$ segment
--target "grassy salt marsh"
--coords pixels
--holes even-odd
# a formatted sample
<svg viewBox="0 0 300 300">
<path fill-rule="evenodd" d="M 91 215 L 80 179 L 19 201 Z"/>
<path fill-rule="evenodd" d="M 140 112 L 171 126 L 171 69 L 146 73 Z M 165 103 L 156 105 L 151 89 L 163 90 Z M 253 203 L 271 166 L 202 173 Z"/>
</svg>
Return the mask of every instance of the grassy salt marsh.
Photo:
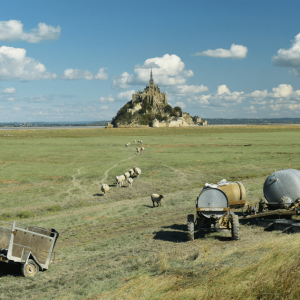
<svg viewBox="0 0 300 300">
<path fill-rule="evenodd" d="M 59 263 L 50 266 L 48 270 L 32 278 L 20 277 L 18 268 L 10 268 L 4 264 L 0 265 L 1 286 L 0 299 L 261 299 L 298 299 L 300 269 L 299 258 L 300 234 L 287 235 L 277 231 L 265 232 L 262 228 L 252 225 L 240 225 L 240 241 L 230 241 L 230 233 L 213 233 L 197 239 L 192 243 L 186 241 L 186 215 L 195 212 L 194 202 L 205 182 L 215 183 L 223 179 L 242 182 L 246 188 L 248 201 L 254 204 L 262 197 L 262 188 L 265 178 L 275 170 L 290 168 L 300 169 L 300 143 L 299 126 L 232 126 L 224 127 L 157 129 L 114 129 L 26 130 L 0 131 L 0 177 L 1 205 L 0 220 L 9 222 L 15 220 L 28 224 L 55 228 L 61 233 L 55 250 Z M 137 165 L 142 171 L 140 178 L 134 179 L 132 188 L 114 186 L 115 177 Z M 162 207 L 152 208 L 151 193 L 163 194 Z M 143 140 L 145 151 L 136 157 L 134 139 Z M 102 182 L 112 185 L 107 196 L 103 197 L 100 188 Z M 127 142 L 131 143 L 130 148 L 124 148 Z"/>
</svg>

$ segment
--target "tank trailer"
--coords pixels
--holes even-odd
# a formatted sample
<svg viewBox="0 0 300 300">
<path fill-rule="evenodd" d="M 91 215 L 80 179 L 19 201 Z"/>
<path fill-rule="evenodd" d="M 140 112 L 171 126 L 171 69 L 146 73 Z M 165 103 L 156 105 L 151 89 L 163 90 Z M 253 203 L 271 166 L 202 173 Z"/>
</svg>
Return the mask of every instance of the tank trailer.
<svg viewBox="0 0 300 300">
<path fill-rule="evenodd" d="M 246 192 L 242 183 L 238 182 L 228 182 L 224 179 L 216 184 L 205 184 L 205 185 L 196 200 L 196 219 L 193 214 L 189 214 L 187 217 L 188 240 L 193 242 L 195 230 L 218 231 L 224 230 L 231 231 L 232 240 L 239 240 L 239 223 L 238 216 L 230 209 L 243 207 L 246 203 Z"/>
<path fill-rule="evenodd" d="M 278 229 L 286 231 L 300 232 L 300 225 L 296 220 L 292 220 L 292 216 L 300 214 L 300 171 L 295 169 L 287 169 L 274 172 L 266 178 L 263 187 L 263 191 L 264 197 L 252 208 L 249 204 L 244 212 L 243 210 L 243 216 L 239 220 L 251 219 L 255 219 L 258 221 L 258 225 L 270 228 Z"/>
</svg>

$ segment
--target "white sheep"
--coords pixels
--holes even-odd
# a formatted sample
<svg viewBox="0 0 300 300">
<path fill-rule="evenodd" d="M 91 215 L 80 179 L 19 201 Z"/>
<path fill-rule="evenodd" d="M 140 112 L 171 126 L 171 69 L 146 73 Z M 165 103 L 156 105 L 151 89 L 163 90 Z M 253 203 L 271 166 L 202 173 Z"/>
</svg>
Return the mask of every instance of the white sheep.
<svg viewBox="0 0 300 300">
<path fill-rule="evenodd" d="M 142 144 L 143 143 L 142 140 L 138 140 L 138 143 Z"/>
<path fill-rule="evenodd" d="M 127 180 L 128 181 L 128 185 L 129 187 L 132 186 L 133 180 L 130 176 Z"/>
<path fill-rule="evenodd" d="M 136 150 L 137 152 L 137 156 L 140 152 L 141 148 L 137 147 Z"/>
<path fill-rule="evenodd" d="M 105 184 L 102 184 L 101 187 L 101 192 L 104 193 L 105 196 L 106 194 L 109 190 L 109 188 L 110 190 L 109 185 Z"/>
<path fill-rule="evenodd" d="M 143 147 L 141 147 L 141 151 L 144 151 L 145 148 Z"/>
<path fill-rule="evenodd" d="M 130 142 L 126 143 L 129 145 L 127 146 L 130 146 Z"/>
<path fill-rule="evenodd" d="M 134 171 L 135 170 L 131 169 L 128 171 L 130 173 L 130 177 L 132 177 L 134 175 Z"/>
<path fill-rule="evenodd" d="M 125 172 L 124 175 L 126 179 L 130 177 L 130 173 L 129 172 Z"/>
<path fill-rule="evenodd" d="M 141 169 L 140 169 L 136 167 L 135 166 L 134 171 L 137 177 L 139 177 L 139 176 L 141 173 Z"/>
<path fill-rule="evenodd" d="M 153 207 L 155 207 L 155 201 L 157 204 L 157 206 L 161 206 L 161 199 L 164 198 L 163 195 L 153 194 L 151 196 L 152 203 L 153 201 Z"/>
<path fill-rule="evenodd" d="M 125 180 L 125 176 L 123 175 L 119 175 L 121 176 L 116 176 L 116 179 L 117 187 L 120 186 L 122 186 Z"/>
<path fill-rule="evenodd" d="M 124 147 L 129 147 L 130 144 L 128 143 L 124 145 L 126 146 Z"/>
</svg>

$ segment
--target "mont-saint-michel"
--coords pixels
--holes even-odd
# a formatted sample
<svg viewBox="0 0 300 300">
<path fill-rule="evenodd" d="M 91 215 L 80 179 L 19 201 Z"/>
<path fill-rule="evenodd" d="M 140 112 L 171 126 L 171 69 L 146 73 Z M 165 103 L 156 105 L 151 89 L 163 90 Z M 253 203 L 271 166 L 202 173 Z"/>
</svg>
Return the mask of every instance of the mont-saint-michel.
<svg viewBox="0 0 300 300">
<path fill-rule="evenodd" d="M 161 92 L 158 84 L 155 85 L 153 77 L 152 68 L 151 67 L 149 85 L 145 87 L 143 91 L 139 91 L 135 94 L 132 95 L 132 100 L 127 103 L 119 110 L 117 114 L 112 120 L 111 124 L 108 125 L 108 128 L 113 126 L 116 127 L 137 127 L 141 126 L 164 127 L 183 127 L 197 124 L 200 125 L 207 125 L 207 121 L 203 120 L 197 116 L 193 117 L 188 113 L 183 112 L 179 105 L 173 108 L 167 101 L 167 96 L 165 92 Z"/>
</svg>

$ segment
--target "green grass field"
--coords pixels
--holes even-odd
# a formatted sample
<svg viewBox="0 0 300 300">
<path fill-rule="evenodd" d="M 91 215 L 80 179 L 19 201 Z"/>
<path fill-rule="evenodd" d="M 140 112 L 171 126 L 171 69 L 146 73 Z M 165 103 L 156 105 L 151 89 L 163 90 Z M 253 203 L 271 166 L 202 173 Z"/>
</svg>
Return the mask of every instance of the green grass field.
<svg viewBox="0 0 300 300">
<path fill-rule="evenodd" d="M 56 258 L 62 260 L 32 278 L 22 278 L 17 267 L 12 268 L 4 264 L 0 264 L 0 299 L 190 299 L 299 299 L 300 250 L 300 234 L 283 234 L 277 231 L 265 232 L 263 228 L 252 225 L 240 225 L 240 241 L 231 241 L 229 233 L 213 233 L 192 242 L 186 240 L 186 215 L 195 212 L 195 200 L 206 182 L 215 183 L 225 178 L 229 181 L 241 181 L 246 188 L 248 201 L 253 204 L 263 196 L 262 188 L 266 177 L 276 170 L 289 168 L 300 169 L 300 126 L 228 126 L 224 127 L 208 127 L 149 129 L 24 130 L 0 131 L 0 177 L 1 205 L 0 220 L 8 222 L 15 220 L 28 224 L 54 228 L 61 233 L 56 248 Z M 134 180 L 132 187 L 117 188 L 114 184 L 116 175 L 120 175 L 136 165 L 143 171 L 140 178 Z M 151 193 L 163 194 L 162 206 L 154 209 L 150 198 Z M 135 153 L 134 139 L 143 141 L 145 149 L 138 157 Z M 102 183 L 112 185 L 107 195 L 103 196 L 100 189 Z M 127 142 L 131 143 L 130 148 L 124 148 Z"/>
</svg>

